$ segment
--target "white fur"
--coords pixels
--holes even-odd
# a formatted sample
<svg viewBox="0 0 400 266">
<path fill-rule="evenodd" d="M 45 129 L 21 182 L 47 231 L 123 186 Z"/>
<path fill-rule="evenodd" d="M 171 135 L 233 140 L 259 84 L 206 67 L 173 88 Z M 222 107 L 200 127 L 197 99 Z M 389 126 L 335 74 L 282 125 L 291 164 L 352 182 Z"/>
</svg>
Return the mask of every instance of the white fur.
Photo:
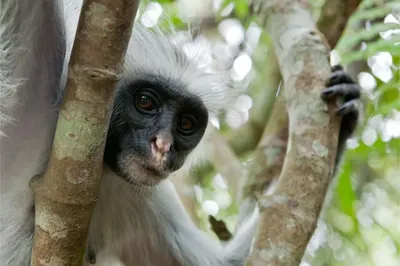
<svg viewBox="0 0 400 266">
<path fill-rule="evenodd" d="M 219 243 L 207 236 L 192 223 L 181 202 L 172 183 L 168 180 L 161 182 L 156 188 L 146 189 L 129 185 L 118 177 L 110 170 L 106 169 L 102 182 L 99 201 L 96 206 L 90 229 L 90 241 L 94 251 L 102 256 L 108 253 L 117 257 L 123 257 L 125 265 L 177 265 L 193 265 L 204 266 L 231 265 L 230 260 L 234 260 L 238 254 L 227 254 Z"/>
<path fill-rule="evenodd" d="M 0 0 L 0 113 L 1 131 L 0 140 L 1 160 L 0 176 L 1 180 L 0 201 L 1 206 L 0 215 L 0 260 L 2 265 L 28 265 L 30 254 L 33 225 L 32 204 L 32 196 L 27 184 L 30 178 L 44 170 L 53 138 L 57 113 L 57 109 L 53 107 L 61 71 L 65 48 L 63 44 L 61 20 L 54 14 L 58 9 L 57 2 L 49 1 L 34 1 L 26 0 L 20 1 Z"/>
<path fill-rule="evenodd" d="M 0 111 L 1 133 L 0 137 L 1 161 L 0 260 L 2 265 L 19 266 L 29 264 L 34 219 L 32 209 L 33 201 L 28 182 L 33 175 L 41 173 L 45 169 L 54 134 L 59 104 L 66 81 L 68 60 L 63 59 L 69 57 L 79 15 L 81 0 L 64 1 L 65 10 L 61 13 L 58 1 L 38 0 L 0 0 Z M 246 233 L 237 234 L 241 237 L 223 249 L 217 242 L 207 237 L 190 222 L 172 185 L 166 180 L 157 187 L 148 190 L 128 185 L 105 168 L 105 175 L 101 185 L 100 197 L 93 216 L 89 241 L 102 265 L 111 265 L 110 261 L 123 262 L 127 265 L 187 265 L 206 266 L 239 265 L 247 252 L 254 227 L 248 226 L 243 229 Z M 210 73 L 206 66 L 197 64 L 202 53 L 187 52 L 188 58 L 184 56 L 179 44 L 174 44 L 164 35 L 159 32 L 154 33 L 136 25 L 129 46 L 122 79 L 133 80 L 147 73 L 156 73 L 183 82 L 188 90 L 202 99 L 212 115 L 228 105 L 234 94 L 230 90 L 226 73 Z M 64 34 L 62 13 L 68 27 Z M 198 154 L 201 149 L 201 144 L 191 156 Z M 194 160 L 189 160 L 187 168 L 193 165 Z M 244 245 L 236 247 L 242 240 Z"/>
</svg>

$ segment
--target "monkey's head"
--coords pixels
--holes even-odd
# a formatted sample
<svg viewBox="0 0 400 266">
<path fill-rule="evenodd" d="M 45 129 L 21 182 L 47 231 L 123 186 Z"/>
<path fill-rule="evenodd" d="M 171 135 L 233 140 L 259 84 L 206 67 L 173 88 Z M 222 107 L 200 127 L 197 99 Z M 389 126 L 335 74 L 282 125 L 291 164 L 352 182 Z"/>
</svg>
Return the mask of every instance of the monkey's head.
<svg viewBox="0 0 400 266">
<path fill-rule="evenodd" d="M 183 164 L 188 154 L 197 146 L 204 134 L 208 121 L 208 112 L 200 98 L 189 94 L 180 84 L 165 80 L 161 77 L 148 77 L 144 80 L 140 80 L 121 86 L 117 93 L 108 134 L 105 156 L 106 163 L 123 177 L 129 181 L 146 185 L 153 185 L 167 177 L 170 173 L 179 169 Z"/>
<path fill-rule="evenodd" d="M 171 173 L 181 168 L 187 157 L 196 147 L 202 139 L 208 124 L 209 114 L 216 113 L 225 107 L 230 98 L 227 92 L 230 83 L 226 81 L 226 75 L 211 73 L 199 66 L 198 60 L 185 54 L 182 48 L 172 43 L 164 36 L 138 28 L 133 33 L 125 63 L 125 70 L 118 86 L 105 149 L 105 163 L 115 172 L 129 182 L 148 186 L 155 185 L 164 179 Z"/>
</svg>

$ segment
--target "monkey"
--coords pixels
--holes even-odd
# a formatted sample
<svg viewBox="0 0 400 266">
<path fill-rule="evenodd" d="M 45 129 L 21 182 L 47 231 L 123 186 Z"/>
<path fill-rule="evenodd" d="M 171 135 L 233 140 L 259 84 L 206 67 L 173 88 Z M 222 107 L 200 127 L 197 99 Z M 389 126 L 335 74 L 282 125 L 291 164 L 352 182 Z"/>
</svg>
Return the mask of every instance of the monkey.
<svg viewBox="0 0 400 266">
<path fill-rule="evenodd" d="M 160 31 L 146 29 L 135 23 L 128 47 L 122 74 L 118 83 L 104 151 L 104 174 L 101 181 L 98 200 L 91 219 L 84 265 L 116 265 L 133 266 L 137 265 L 232 266 L 242 265 L 250 251 L 258 215 L 252 215 L 239 229 L 231 241 L 222 244 L 208 236 L 191 221 L 168 177 L 173 172 L 186 167 L 191 168 L 201 157 L 201 147 L 210 124 L 208 118 L 225 110 L 235 100 L 235 93 L 231 89 L 229 77 L 226 72 L 211 72 L 199 62 L 199 55 L 187 53 Z M 68 72 L 68 63 L 80 11 L 81 0 L 48 1 L 44 0 L 0 0 L 0 133 L 1 163 L 0 260 L 3 265 L 22 266 L 29 265 L 34 231 L 34 200 L 28 184 L 31 177 L 45 171 L 55 132 L 56 124 Z M 344 103 L 337 109 L 343 120 L 340 133 L 339 146 L 342 150 L 345 142 L 353 132 L 358 118 L 357 102 L 360 93 L 358 84 L 346 75 L 342 67 L 336 66 L 321 95 L 323 101 L 339 99 Z"/>
</svg>

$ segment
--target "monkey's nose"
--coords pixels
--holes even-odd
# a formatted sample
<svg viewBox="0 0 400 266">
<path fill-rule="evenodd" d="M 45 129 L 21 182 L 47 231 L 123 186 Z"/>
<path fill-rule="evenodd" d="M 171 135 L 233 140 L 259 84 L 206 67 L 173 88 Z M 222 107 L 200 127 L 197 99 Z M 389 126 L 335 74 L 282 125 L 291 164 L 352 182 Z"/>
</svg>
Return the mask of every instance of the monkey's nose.
<svg viewBox="0 0 400 266">
<path fill-rule="evenodd" d="M 151 143 L 152 162 L 153 162 L 155 168 L 160 169 L 158 168 L 163 169 L 168 166 L 167 165 L 169 160 L 170 160 L 170 156 L 169 156 L 173 143 L 173 139 L 171 134 L 169 133 L 161 132 L 156 135 L 156 136 L 152 138 Z"/>
<path fill-rule="evenodd" d="M 165 153 L 169 151 L 171 147 L 171 143 L 170 141 L 160 137 L 156 137 L 156 142 L 155 140 L 156 147 L 160 153 Z"/>
<path fill-rule="evenodd" d="M 161 134 L 157 134 L 152 140 L 153 145 L 156 153 L 164 154 L 170 151 L 173 141 L 171 134 L 159 133 Z"/>
</svg>

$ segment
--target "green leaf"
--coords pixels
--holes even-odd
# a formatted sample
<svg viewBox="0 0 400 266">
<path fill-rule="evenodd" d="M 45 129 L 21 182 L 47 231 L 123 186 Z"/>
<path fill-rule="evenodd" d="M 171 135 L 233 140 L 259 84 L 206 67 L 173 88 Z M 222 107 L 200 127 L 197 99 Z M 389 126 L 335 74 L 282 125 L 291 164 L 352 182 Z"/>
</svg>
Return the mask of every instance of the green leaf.
<svg viewBox="0 0 400 266">
<path fill-rule="evenodd" d="M 397 98 L 397 99 L 388 103 L 383 104 L 377 108 L 376 113 L 380 114 L 385 115 L 389 114 L 394 110 L 400 111 L 400 98 Z"/>
<path fill-rule="evenodd" d="M 220 12 L 224 9 L 231 3 L 232 3 L 232 0 L 224 0 L 221 5 L 219 11 Z"/>
<path fill-rule="evenodd" d="M 352 164 L 350 160 L 345 160 L 345 162 L 342 166 L 341 173 L 338 178 L 338 182 L 336 188 L 336 198 L 338 205 L 342 212 L 343 212 L 352 218 L 355 224 L 357 224 L 356 213 L 354 209 L 355 202 L 357 197 L 352 186 L 351 175 L 353 172 Z"/>
<path fill-rule="evenodd" d="M 394 36 L 390 39 L 389 40 L 381 39 L 375 42 L 367 44 L 367 48 L 365 50 L 357 51 L 353 51 L 347 52 L 342 55 L 342 64 L 348 64 L 355 61 L 365 59 L 365 60 L 379 52 L 385 51 L 390 53 L 393 56 L 400 56 L 400 45 L 396 44 L 400 42 L 400 35 L 398 36 Z"/>
<path fill-rule="evenodd" d="M 337 48 L 340 51 L 347 51 L 349 50 L 356 45 L 357 45 L 363 41 L 367 41 L 372 40 L 377 37 L 379 37 L 379 33 L 385 31 L 398 29 L 400 28 L 398 24 L 394 23 L 377 23 L 373 25 L 368 29 L 359 29 L 351 35 L 346 36 L 346 38 L 343 38 L 338 45 Z"/>
<path fill-rule="evenodd" d="M 382 7 L 377 8 L 365 9 L 361 9 L 356 12 L 356 13 L 352 15 L 348 22 L 349 25 L 354 26 L 358 25 L 361 22 L 365 20 L 373 20 L 385 17 L 387 14 L 391 13 L 394 6 L 394 3 L 390 4 L 388 4 Z"/>
<path fill-rule="evenodd" d="M 239 19 L 244 19 L 249 14 L 249 10 L 248 1 L 244 0 L 234 0 L 235 8 L 235 13 Z"/>
</svg>

